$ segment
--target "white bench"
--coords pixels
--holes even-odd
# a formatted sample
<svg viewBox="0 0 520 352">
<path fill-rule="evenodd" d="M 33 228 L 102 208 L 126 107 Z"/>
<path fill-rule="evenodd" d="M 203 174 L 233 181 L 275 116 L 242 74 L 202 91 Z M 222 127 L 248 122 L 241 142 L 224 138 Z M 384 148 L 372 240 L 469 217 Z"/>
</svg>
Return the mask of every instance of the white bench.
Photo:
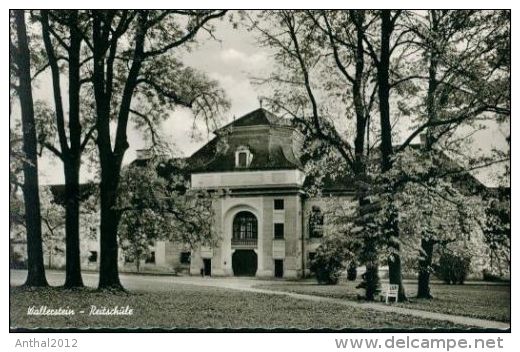
<svg viewBox="0 0 520 352">
<path fill-rule="evenodd" d="M 395 303 L 396 302 L 398 301 L 398 297 L 399 285 L 394 284 L 390 284 L 385 286 L 385 290 L 381 296 L 381 300 L 382 302 L 383 298 L 385 299 L 385 303 L 388 304 L 390 298 L 394 298 Z"/>
</svg>

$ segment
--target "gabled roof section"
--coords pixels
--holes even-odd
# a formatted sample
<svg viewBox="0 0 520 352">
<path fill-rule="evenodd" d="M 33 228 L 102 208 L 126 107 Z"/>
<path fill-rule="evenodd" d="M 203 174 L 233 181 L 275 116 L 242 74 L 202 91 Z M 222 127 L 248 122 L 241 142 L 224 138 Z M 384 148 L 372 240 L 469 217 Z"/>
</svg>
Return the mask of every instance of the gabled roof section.
<svg viewBox="0 0 520 352">
<path fill-rule="evenodd" d="M 281 118 L 270 112 L 262 108 L 259 108 L 229 123 L 216 131 L 216 132 L 228 129 L 228 128 L 233 127 L 260 126 L 259 125 L 271 126 L 275 125 L 280 126 L 287 126 L 291 125 L 291 121 L 286 118 Z"/>
</svg>

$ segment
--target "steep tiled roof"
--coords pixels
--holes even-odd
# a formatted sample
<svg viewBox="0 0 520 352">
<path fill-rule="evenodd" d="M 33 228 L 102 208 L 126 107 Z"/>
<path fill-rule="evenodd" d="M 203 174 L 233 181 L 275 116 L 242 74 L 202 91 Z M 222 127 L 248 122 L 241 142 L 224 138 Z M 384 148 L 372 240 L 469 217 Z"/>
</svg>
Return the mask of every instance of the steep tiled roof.
<svg viewBox="0 0 520 352">
<path fill-rule="evenodd" d="M 262 108 L 259 108 L 231 122 L 218 130 L 216 132 L 232 127 L 256 126 L 261 125 L 272 125 L 287 126 L 291 124 L 290 120 L 285 118 L 281 118 L 266 110 Z"/>
<path fill-rule="evenodd" d="M 234 171 L 242 170 L 235 167 L 235 152 L 237 147 L 246 146 L 254 157 L 247 170 L 284 169 L 303 169 L 302 163 L 293 151 L 294 142 L 292 137 L 284 138 L 275 138 L 271 136 L 269 131 L 253 132 L 243 132 L 239 137 L 232 128 L 251 126 L 267 126 L 275 129 L 290 125 L 290 120 L 278 117 L 265 109 L 260 108 L 245 115 L 225 126 L 216 132 L 217 136 L 197 151 L 187 160 L 190 170 L 194 172 L 211 172 Z"/>
<path fill-rule="evenodd" d="M 283 169 L 298 169 L 302 168 L 302 164 L 294 155 L 290 146 L 277 146 L 270 148 L 266 145 L 265 148 L 259 149 L 252 149 L 253 159 L 247 170 Z M 207 164 L 202 164 L 193 159 L 191 163 L 193 172 L 205 172 L 228 171 L 240 170 L 235 167 L 235 151 L 230 148 L 224 153 L 216 153 L 212 159 Z"/>
</svg>

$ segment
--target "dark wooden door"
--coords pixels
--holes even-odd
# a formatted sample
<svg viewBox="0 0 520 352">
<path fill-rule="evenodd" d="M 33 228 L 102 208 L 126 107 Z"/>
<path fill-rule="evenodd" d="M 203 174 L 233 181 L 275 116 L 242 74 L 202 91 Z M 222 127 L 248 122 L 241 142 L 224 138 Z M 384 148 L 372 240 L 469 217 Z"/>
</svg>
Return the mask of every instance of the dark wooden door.
<svg viewBox="0 0 520 352">
<path fill-rule="evenodd" d="M 204 265 L 204 275 L 207 276 L 211 276 L 211 259 L 203 259 Z"/>
<path fill-rule="evenodd" d="M 235 276 L 255 276 L 257 269 L 257 254 L 252 250 L 237 250 L 233 253 L 232 260 L 232 264 L 233 272 Z"/>
<path fill-rule="evenodd" d="M 277 259 L 274 261 L 275 267 L 275 273 L 274 273 L 276 278 L 282 278 L 283 276 L 284 269 L 283 266 L 283 260 L 279 259 Z"/>
</svg>

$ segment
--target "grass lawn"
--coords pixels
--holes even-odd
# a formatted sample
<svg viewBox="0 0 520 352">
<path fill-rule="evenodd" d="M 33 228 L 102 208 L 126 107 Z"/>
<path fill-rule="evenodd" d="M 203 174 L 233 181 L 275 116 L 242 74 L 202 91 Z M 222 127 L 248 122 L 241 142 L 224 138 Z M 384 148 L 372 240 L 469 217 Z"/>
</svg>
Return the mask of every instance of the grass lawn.
<svg viewBox="0 0 520 352">
<path fill-rule="evenodd" d="M 71 291 L 58 288 L 53 288 L 30 290 L 14 287 L 10 287 L 10 326 L 23 328 L 110 327 L 134 328 L 139 327 L 182 328 L 291 328 L 437 328 L 468 328 L 450 323 L 374 311 L 368 309 L 352 308 L 329 303 L 321 303 L 265 294 L 243 292 L 211 287 L 201 287 L 178 284 L 172 290 L 158 292 L 106 293 L 88 289 Z M 135 311 L 133 316 L 89 316 L 90 305 L 111 307 L 128 305 Z M 68 307 L 77 311 L 75 316 L 41 316 L 27 315 L 28 306 L 43 306 L 50 308 Z M 85 314 L 77 313 L 84 308 Z"/>
<path fill-rule="evenodd" d="M 410 301 L 405 303 L 400 303 L 396 305 L 407 308 L 472 317 L 505 322 L 510 322 L 510 285 L 454 285 L 432 284 L 431 289 L 434 299 L 430 300 L 413 298 L 418 290 L 416 284 L 406 284 L 405 288 Z M 355 287 L 360 282 L 341 282 L 337 285 L 319 285 L 311 281 L 307 281 L 302 283 L 286 282 L 269 285 L 257 285 L 262 288 L 329 297 L 353 300 L 357 300 L 357 291 Z"/>
</svg>

